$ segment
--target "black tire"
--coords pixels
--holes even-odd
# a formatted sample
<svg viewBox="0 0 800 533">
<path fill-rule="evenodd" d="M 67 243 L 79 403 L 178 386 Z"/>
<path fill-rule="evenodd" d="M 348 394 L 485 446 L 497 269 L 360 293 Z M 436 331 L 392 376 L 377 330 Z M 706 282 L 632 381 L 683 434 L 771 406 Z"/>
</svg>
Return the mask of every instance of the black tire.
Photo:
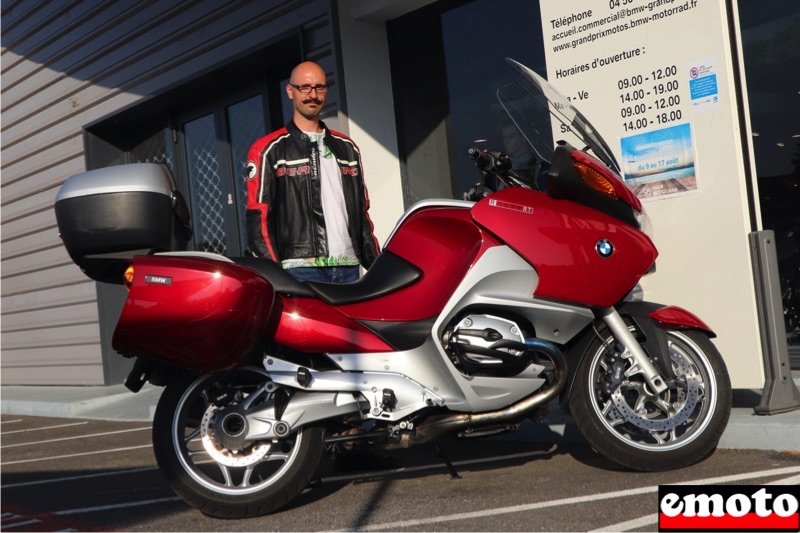
<svg viewBox="0 0 800 533">
<path fill-rule="evenodd" d="M 614 341 L 608 329 L 600 329 L 600 337 L 606 341 L 605 345 L 596 338 L 587 349 L 577 370 L 568 405 L 579 429 L 594 449 L 607 458 L 627 468 L 639 471 L 660 471 L 680 468 L 702 461 L 716 449 L 730 415 L 732 393 L 729 376 L 721 355 L 703 332 L 693 330 L 665 331 L 669 348 L 668 358 L 678 378 L 668 383 L 668 390 L 655 398 L 644 385 L 641 373 L 631 375 L 609 395 L 610 370 L 613 364 L 623 362 L 626 370 L 631 365 L 611 351 Z M 673 411 L 666 411 L 664 406 L 672 407 Z"/>
<path fill-rule="evenodd" d="M 220 375 L 184 376 L 168 384 L 159 401 L 153 421 L 153 446 L 158 465 L 170 486 L 184 501 L 208 515 L 221 518 L 241 518 L 261 515 L 273 512 L 290 501 L 304 489 L 316 471 L 323 452 L 323 429 L 308 426 L 277 442 L 263 441 L 242 444 L 236 452 L 226 448 L 225 443 L 215 438 L 214 432 L 208 430 L 210 420 L 235 408 L 238 402 L 254 394 L 259 394 L 252 407 L 269 400 L 261 387 L 267 380 L 265 373 L 258 368 L 244 368 Z M 221 408 L 208 400 L 209 396 L 218 398 L 222 392 L 231 397 L 239 397 Z"/>
</svg>

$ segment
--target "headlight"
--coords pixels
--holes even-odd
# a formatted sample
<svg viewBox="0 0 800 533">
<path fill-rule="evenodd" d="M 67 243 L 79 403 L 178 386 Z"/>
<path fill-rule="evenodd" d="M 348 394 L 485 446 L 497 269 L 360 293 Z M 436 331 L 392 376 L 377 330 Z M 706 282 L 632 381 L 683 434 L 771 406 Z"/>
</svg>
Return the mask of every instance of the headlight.
<svg viewBox="0 0 800 533">
<path fill-rule="evenodd" d="M 646 211 L 644 207 L 642 207 L 642 211 L 639 213 L 635 213 L 635 217 L 640 226 L 640 230 L 648 236 L 652 240 L 654 240 L 654 229 L 651 220 Z"/>
</svg>

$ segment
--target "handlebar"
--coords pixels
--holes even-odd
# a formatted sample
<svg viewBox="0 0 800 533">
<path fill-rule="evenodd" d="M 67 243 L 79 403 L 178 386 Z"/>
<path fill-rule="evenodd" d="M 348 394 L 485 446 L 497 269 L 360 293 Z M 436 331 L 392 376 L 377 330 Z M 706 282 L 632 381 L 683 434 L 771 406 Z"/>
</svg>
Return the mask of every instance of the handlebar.
<svg viewBox="0 0 800 533">
<path fill-rule="evenodd" d="M 489 151 L 471 147 L 467 149 L 467 156 L 476 162 L 477 168 L 486 176 L 490 175 L 495 177 L 499 180 L 506 186 L 520 186 L 531 189 L 538 190 L 535 182 L 531 182 L 520 175 L 511 170 L 512 166 L 512 162 L 508 155 L 500 151 Z"/>
<path fill-rule="evenodd" d="M 504 173 L 510 171 L 512 163 L 509 157 L 503 152 L 492 152 L 484 150 L 482 151 L 477 148 L 472 147 L 467 150 L 468 157 L 476 161 L 476 165 L 481 172 L 494 171 Z"/>
</svg>

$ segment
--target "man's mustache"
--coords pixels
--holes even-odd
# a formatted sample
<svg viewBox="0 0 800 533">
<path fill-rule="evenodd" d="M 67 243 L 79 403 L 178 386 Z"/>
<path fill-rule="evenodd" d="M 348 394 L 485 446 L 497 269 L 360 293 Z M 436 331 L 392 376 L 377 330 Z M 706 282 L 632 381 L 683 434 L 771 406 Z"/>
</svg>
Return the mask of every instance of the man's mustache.
<svg viewBox="0 0 800 533">
<path fill-rule="evenodd" d="M 321 106 L 322 101 L 316 98 L 311 98 L 303 100 L 304 105 L 305 104 L 313 103 L 320 104 Z"/>
</svg>

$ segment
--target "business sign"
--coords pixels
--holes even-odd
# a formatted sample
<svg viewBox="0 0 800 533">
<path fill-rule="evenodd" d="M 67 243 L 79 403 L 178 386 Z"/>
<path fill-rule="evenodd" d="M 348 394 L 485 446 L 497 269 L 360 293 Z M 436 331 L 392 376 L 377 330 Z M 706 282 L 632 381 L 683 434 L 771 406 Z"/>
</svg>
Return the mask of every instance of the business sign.
<svg viewBox="0 0 800 533">
<path fill-rule="evenodd" d="M 719 74 L 717 66 L 716 47 L 698 49 L 695 29 L 705 21 L 719 21 L 719 6 L 714 2 L 663 0 L 540 0 L 543 24 L 548 80 L 567 97 L 599 130 L 609 143 L 621 165 L 625 180 L 642 200 L 659 199 L 699 191 L 701 176 L 696 150 L 700 142 L 692 126 L 693 116 L 718 109 L 720 105 Z"/>
</svg>

